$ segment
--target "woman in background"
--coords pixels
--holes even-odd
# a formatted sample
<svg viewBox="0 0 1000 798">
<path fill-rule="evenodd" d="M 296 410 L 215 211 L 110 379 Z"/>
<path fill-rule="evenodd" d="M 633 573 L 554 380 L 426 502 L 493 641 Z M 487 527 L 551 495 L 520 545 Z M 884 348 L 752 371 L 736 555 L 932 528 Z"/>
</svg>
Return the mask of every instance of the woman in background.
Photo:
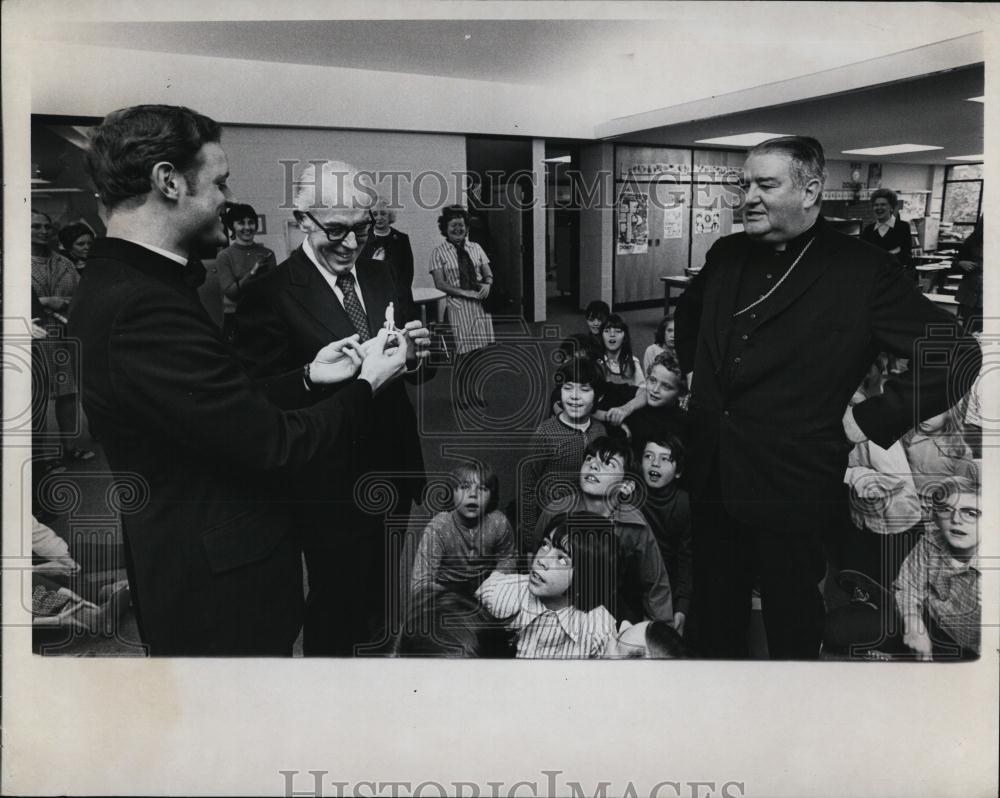
<svg viewBox="0 0 1000 798">
<path fill-rule="evenodd" d="M 372 232 L 358 257 L 358 262 L 371 262 L 376 265 L 383 265 L 388 268 L 396 285 L 397 303 L 399 310 L 397 318 L 413 319 L 419 317 L 414 304 L 412 285 L 414 274 L 414 262 L 409 237 L 392 226 L 396 220 L 396 213 L 388 207 L 388 202 L 383 198 L 379 198 L 375 204 L 372 214 L 373 223 Z"/>
<path fill-rule="evenodd" d="M 495 342 L 492 318 L 484 309 L 483 302 L 489 295 L 494 279 L 487 256 L 478 244 L 468 240 L 469 213 L 462 205 L 452 205 L 444 208 L 438 220 L 439 231 L 447 240 L 432 251 L 430 259 L 430 269 L 436 287 L 447 295 L 448 319 L 455 331 L 457 359 L 454 372 L 458 377 L 458 404 L 463 407 L 471 405 L 486 406 L 485 400 L 471 383 L 471 354 Z"/>
<path fill-rule="evenodd" d="M 273 251 L 255 242 L 258 225 L 258 215 L 253 207 L 247 204 L 235 203 L 229 205 L 223 215 L 223 223 L 233 243 L 219 254 L 216 261 L 219 285 L 223 301 L 223 329 L 228 341 L 234 342 L 237 334 L 236 309 L 247 285 L 258 275 L 264 273 L 276 265 L 276 259 Z"/>
<path fill-rule="evenodd" d="M 956 296 L 959 307 L 958 316 L 966 325 L 969 332 L 981 332 L 983 325 L 983 304 L 984 300 L 983 287 L 983 216 L 980 216 L 973 231 L 959 247 L 955 262 L 963 277 Z"/>
<path fill-rule="evenodd" d="M 44 212 L 31 210 L 31 289 L 41 313 L 37 323 L 48 333 L 41 345 L 47 370 L 49 395 L 54 398 L 56 420 L 59 430 L 60 456 L 63 461 L 90 460 L 95 456 L 93 451 L 74 447 L 70 444 L 79 432 L 80 407 L 78 399 L 77 350 L 66 338 L 66 324 L 72 298 L 80 279 L 72 261 L 50 249 L 49 240 L 52 230 L 52 219 Z M 46 469 L 61 467 L 57 461 L 53 460 L 43 464 Z"/>
<path fill-rule="evenodd" d="M 892 190 L 882 188 L 873 192 L 871 196 L 872 208 L 876 221 L 862 229 L 861 239 L 877 246 L 893 255 L 913 281 L 917 283 L 917 275 L 912 257 L 912 236 L 909 222 L 904 221 L 896 216 L 897 196 Z"/>
<path fill-rule="evenodd" d="M 64 226 L 58 233 L 58 239 L 60 243 L 60 253 L 74 264 L 78 275 L 82 277 L 91 246 L 95 238 L 93 230 L 86 223 L 78 222 Z"/>
</svg>

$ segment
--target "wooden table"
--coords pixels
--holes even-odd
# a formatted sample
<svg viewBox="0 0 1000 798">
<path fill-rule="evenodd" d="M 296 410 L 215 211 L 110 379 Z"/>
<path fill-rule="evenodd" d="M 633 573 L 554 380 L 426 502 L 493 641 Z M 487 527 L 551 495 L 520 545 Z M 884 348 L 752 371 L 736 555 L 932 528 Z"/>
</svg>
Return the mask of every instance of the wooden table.
<svg viewBox="0 0 1000 798">
<path fill-rule="evenodd" d="M 685 276 L 660 276 L 659 278 L 664 285 L 664 315 L 669 314 L 670 305 L 675 303 L 671 296 L 671 292 L 673 288 L 679 288 L 682 294 L 691 281 L 691 277 Z"/>
<path fill-rule="evenodd" d="M 430 287 L 414 287 L 412 291 L 415 304 L 419 307 L 423 326 L 427 326 L 427 305 L 431 303 L 435 303 L 435 321 L 440 322 L 440 306 L 439 301 L 445 297 L 445 293 L 436 288 Z"/>
</svg>

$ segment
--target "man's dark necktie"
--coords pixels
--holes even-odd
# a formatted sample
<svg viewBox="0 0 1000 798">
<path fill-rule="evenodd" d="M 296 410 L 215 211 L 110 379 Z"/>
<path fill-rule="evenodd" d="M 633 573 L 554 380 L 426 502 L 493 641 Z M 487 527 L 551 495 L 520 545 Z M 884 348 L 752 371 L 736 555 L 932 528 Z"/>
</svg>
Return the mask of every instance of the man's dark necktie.
<svg viewBox="0 0 1000 798">
<path fill-rule="evenodd" d="M 336 281 L 337 286 L 343 294 L 343 305 L 355 328 L 359 335 L 359 341 L 364 342 L 370 338 L 367 317 L 354 288 L 355 279 L 352 273 L 347 272 L 337 275 Z"/>
<path fill-rule="evenodd" d="M 459 271 L 460 289 L 479 290 L 480 286 L 476 274 L 475 268 L 467 251 L 464 242 L 455 245 L 457 256 Z"/>
</svg>

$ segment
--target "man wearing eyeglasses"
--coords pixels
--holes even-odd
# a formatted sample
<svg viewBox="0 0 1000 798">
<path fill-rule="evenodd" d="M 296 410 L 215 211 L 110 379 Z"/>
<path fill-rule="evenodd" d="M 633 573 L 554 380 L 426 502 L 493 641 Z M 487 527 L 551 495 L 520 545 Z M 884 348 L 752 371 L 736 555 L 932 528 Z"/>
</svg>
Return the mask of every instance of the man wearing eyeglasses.
<svg viewBox="0 0 1000 798">
<path fill-rule="evenodd" d="M 388 548 L 389 516 L 404 526 L 412 500 L 420 501 L 425 478 L 416 415 L 401 381 L 375 399 L 376 426 L 364 440 L 311 472 L 300 486 L 298 512 L 309 585 L 303 646 L 306 656 L 349 656 L 376 652 L 387 639 L 389 592 L 396 583 L 390 563 L 399 557 Z M 338 161 L 310 162 L 299 177 L 293 216 L 305 236 L 301 246 L 276 268 L 252 285 L 238 308 L 240 352 L 251 372 L 260 377 L 280 373 L 303 356 L 317 352 L 326 340 L 358 334 L 363 348 L 373 345 L 377 332 L 387 324 L 387 307 L 398 295 L 390 272 L 356 260 L 371 231 L 376 194 L 370 180 L 351 165 Z M 422 379 L 421 360 L 426 357 L 430 334 L 420 321 L 403 318 L 403 308 L 394 307 L 396 325 L 409 344 L 408 380 Z"/>
<path fill-rule="evenodd" d="M 288 485 L 315 462 L 352 446 L 374 424 L 372 396 L 405 369 L 406 343 L 388 352 L 384 346 L 361 347 L 354 338 L 329 336 L 309 356 L 266 381 L 253 382 L 186 280 L 192 256 L 202 248 L 227 242 L 219 216 L 229 198 L 227 156 L 220 143 L 221 127 L 214 121 L 183 107 L 147 105 L 112 112 L 93 133 L 87 165 L 108 214 L 107 237 L 96 241 L 69 320 L 69 336 L 80 342 L 84 408 L 104 447 L 110 467 L 123 481 L 114 492 L 122 506 L 122 528 L 127 569 L 140 635 L 152 655 L 193 656 L 290 655 L 302 622 L 303 599 L 301 557 L 288 504 Z M 346 380 L 359 375 L 331 396 L 322 386 Z"/>
</svg>

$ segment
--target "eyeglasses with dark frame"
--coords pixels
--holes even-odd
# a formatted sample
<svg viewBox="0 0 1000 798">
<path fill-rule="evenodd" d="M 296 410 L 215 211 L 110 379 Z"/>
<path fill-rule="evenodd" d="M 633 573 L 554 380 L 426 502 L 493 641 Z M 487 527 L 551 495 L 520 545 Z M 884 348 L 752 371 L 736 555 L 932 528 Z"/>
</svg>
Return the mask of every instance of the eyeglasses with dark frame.
<svg viewBox="0 0 1000 798">
<path fill-rule="evenodd" d="M 368 215 L 368 221 L 360 225 L 348 226 L 336 224 L 328 226 L 321 224 L 309 211 L 301 211 L 305 216 L 324 233 L 330 243 L 341 243 L 352 231 L 359 243 L 363 243 L 369 236 L 371 227 L 374 222 L 374 217 L 370 209 Z"/>
<path fill-rule="evenodd" d="M 961 522 L 972 523 L 976 522 L 981 518 L 982 512 L 978 508 L 951 504 L 945 501 L 934 502 L 933 509 L 934 513 L 945 517 L 954 519 L 956 512 Z"/>
</svg>

